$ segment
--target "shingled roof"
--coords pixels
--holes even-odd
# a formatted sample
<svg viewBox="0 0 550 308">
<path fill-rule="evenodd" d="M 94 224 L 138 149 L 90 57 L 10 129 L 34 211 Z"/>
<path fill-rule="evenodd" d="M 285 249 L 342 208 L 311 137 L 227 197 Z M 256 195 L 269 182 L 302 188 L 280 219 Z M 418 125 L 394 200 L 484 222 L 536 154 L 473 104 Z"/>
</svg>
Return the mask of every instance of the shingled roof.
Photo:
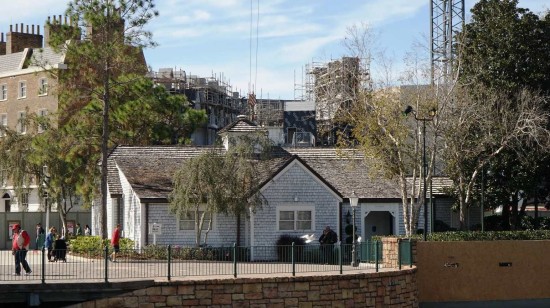
<svg viewBox="0 0 550 308">
<path fill-rule="evenodd" d="M 274 147 L 271 159 L 259 162 L 261 185 L 265 184 L 293 160 L 298 158 L 302 163 L 338 194 L 345 198 L 351 195 L 353 190 L 360 199 L 401 199 L 399 187 L 396 183 L 381 177 L 375 178 L 369 175 L 369 169 L 361 153 L 355 150 L 341 150 L 333 148 L 290 148 Z M 170 146 L 153 146 L 137 147 L 119 146 L 109 155 L 109 188 L 112 195 L 122 195 L 122 190 L 118 173 L 119 169 L 123 172 L 137 194 L 141 199 L 166 199 L 172 188 L 172 178 L 176 170 L 188 159 L 195 157 L 208 150 L 216 150 L 223 154 L 226 150 L 222 147 Z M 434 194 L 443 194 L 442 188 L 449 185 L 449 178 L 434 178 Z"/>
<path fill-rule="evenodd" d="M 167 146 L 133 147 L 122 146 L 116 148 L 109 157 L 108 165 L 109 179 L 109 188 L 112 195 L 122 195 L 122 189 L 118 172 L 119 168 L 123 173 L 140 199 L 166 199 L 172 189 L 172 179 L 175 172 L 186 160 L 198 156 L 206 151 L 211 150 L 219 151 L 221 155 L 226 150 L 222 147 L 198 147 L 176 146 Z M 290 155 L 288 156 L 276 157 L 263 161 L 258 161 L 259 183 L 265 183 L 294 158 Z"/>
<path fill-rule="evenodd" d="M 237 120 L 218 131 L 218 134 L 221 134 L 229 132 L 254 132 L 263 130 L 264 129 L 258 126 L 253 122 L 249 120 L 244 116 L 239 116 Z"/>
<path fill-rule="evenodd" d="M 27 69 L 35 71 L 40 70 L 44 67 L 58 67 L 59 64 L 64 62 L 65 55 L 54 51 L 53 48 L 48 46 L 44 48 L 25 48 L 24 51 L 3 55 L 0 56 L 0 74 L 8 74 L 17 73 Z M 30 61 L 26 61 L 30 58 Z"/>
</svg>

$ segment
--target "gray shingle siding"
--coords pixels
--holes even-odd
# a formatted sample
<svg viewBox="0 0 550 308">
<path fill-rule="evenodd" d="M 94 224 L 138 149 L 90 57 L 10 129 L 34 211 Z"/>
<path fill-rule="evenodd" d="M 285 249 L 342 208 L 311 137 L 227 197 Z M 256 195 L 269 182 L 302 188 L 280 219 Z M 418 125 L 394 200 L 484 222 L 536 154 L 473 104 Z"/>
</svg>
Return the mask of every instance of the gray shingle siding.
<svg viewBox="0 0 550 308">
<path fill-rule="evenodd" d="M 284 234 L 298 236 L 314 233 L 318 238 L 326 225 L 331 226 L 334 230 L 338 230 L 338 205 L 339 201 L 332 191 L 322 184 L 307 171 L 301 164 L 293 163 L 288 169 L 270 183 L 262 193 L 270 203 L 265 206 L 254 215 L 253 221 L 254 237 L 253 246 L 274 245 L 280 236 Z M 282 206 L 313 206 L 315 210 L 314 213 L 314 230 L 310 231 L 279 231 L 277 223 L 277 210 Z M 274 258 L 273 254 L 274 250 L 269 253 L 266 252 L 262 253 L 262 257 Z M 294 201 L 297 196 L 298 202 Z"/>
<path fill-rule="evenodd" d="M 159 245 L 169 245 L 195 246 L 196 233 L 192 230 L 179 230 L 179 226 L 175 214 L 170 213 L 168 204 L 164 203 L 152 203 L 147 205 L 148 209 L 148 224 L 155 223 L 162 224 L 162 234 L 156 236 L 156 243 Z M 236 217 L 222 214 L 214 214 L 214 220 L 213 227 L 208 234 L 208 239 L 206 244 L 213 247 L 230 246 L 236 241 Z M 242 240 L 246 241 L 245 222 L 247 218 L 243 218 L 241 226 L 241 232 Z M 149 234 L 147 244 L 153 244 L 153 236 Z M 206 233 L 203 231 L 201 235 L 201 244 L 203 244 Z"/>
</svg>

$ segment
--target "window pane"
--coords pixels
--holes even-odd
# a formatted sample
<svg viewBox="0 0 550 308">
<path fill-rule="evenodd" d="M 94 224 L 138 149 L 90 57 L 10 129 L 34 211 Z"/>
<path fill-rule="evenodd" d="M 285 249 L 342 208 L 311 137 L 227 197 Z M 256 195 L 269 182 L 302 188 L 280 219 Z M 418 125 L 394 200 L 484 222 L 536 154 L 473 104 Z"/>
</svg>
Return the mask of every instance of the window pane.
<svg viewBox="0 0 550 308">
<path fill-rule="evenodd" d="M 294 220 L 294 212 L 292 211 L 280 211 L 280 220 Z"/>
<path fill-rule="evenodd" d="M 279 224 L 279 230 L 294 230 L 294 222 L 292 221 L 280 221 Z"/>
<path fill-rule="evenodd" d="M 194 230 L 194 221 L 182 220 L 181 219 L 179 227 L 181 231 L 182 230 Z"/>
<path fill-rule="evenodd" d="M 192 212 L 184 213 L 181 215 L 180 222 L 179 226 L 180 230 L 195 230 L 195 213 L 194 211 Z M 210 219 L 210 214 L 206 214 L 202 227 L 202 230 L 207 230 L 209 225 Z M 200 219 L 203 213 L 203 211 L 199 211 L 198 214 L 197 219 Z M 212 224 L 212 228 L 214 227 Z"/>
<path fill-rule="evenodd" d="M 311 221 L 298 221 L 297 224 L 297 230 L 311 230 L 312 228 Z"/>
<path fill-rule="evenodd" d="M 311 211 L 298 211 L 298 220 L 311 220 Z"/>
</svg>

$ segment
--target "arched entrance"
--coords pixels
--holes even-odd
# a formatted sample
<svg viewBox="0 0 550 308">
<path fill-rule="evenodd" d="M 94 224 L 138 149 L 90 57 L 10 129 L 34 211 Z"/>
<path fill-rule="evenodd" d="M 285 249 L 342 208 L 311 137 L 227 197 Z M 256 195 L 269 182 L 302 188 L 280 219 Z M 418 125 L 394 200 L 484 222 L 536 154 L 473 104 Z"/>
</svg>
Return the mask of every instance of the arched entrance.
<svg viewBox="0 0 550 308">
<path fill-rule="evenodd" d="M 383 236 L 399 234 L 398 212 L 399 208 L 399 204 L 385 203 L 380 203 L 374 204 L 368 203 L 370 204 L 362 204 L 361 209 L 363 220 L 361 234 L 365 240 L 369 240 L 374 236 Z"/>
<path fill-rule="evenodd" d="M 10 193 L 4 193 L 2 196 L 2 200 L 0 206 L 0 212 L 11 212 L 11 196 L 8 194 Z"/>
<path fill-rule="evenodd" d="M 390 212 L 386 211 L 374 211 L 368 213 L 364 220 L 365 230 L 365 239 L 370 240 L 374 236 L 380 236 L 393 235 L 393 226 L 394 224 L 393 217 Z"/>
</svg>

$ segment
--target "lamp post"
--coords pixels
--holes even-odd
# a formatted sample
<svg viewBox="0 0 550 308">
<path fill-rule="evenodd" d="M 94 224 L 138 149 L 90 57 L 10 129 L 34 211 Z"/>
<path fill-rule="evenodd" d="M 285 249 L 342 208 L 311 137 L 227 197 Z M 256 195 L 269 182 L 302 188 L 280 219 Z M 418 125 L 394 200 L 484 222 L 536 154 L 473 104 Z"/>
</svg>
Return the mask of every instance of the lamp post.
<svg viewBox="0 0 550 308">
<path fill-rule="evenodd" d="M 428 117 L 419 117 L 416 111 L 410 105 L 405 108 L 404 114 L 407 115 L 412 112 L 416 121 L 422 122 L 422 135 L 423 139 L 422 160 L 422 166 L 423 190 L 423 198 L 424 220 L 424 227 L 423 238 L 425 242 L 427 240 L 428 224 L 428 211 L 426 199 L 427 191 L 427 183 L 426 185 L 427 177 L 427 172 L 426 151 L 426 121 L 432 121 L 436 113 L 435 108 L 430 109 L 429 112 Z"/>
<path fill-rule="evenodd" d="M 357 259 L 356 256 L 356 236 L 355 229 L 356 231 L 355 222 L 355 213 L 359 198 L 356 195 L 354 191 L 352 191 L 352 193 L 349 199 L 350 200 L 350 204 L 352 208 L 352 238 L 352 259 L 351 266 L 353 267 L 357 267 L 358 265 Z"/>
<path fill-rule="evenodd" d="M 48 203 L 48 197 L 49 197 L 48 193 L 49 179 L 50 179 L 48 171 L 48 166 L 44 164 L 43 169 L 43 174 L 44 178 L 42 184 L 45 191 L 44 192 L 45 203 L 46 213 L 46 231 L 50 227 L 49 223 L 50 209 Z"/>
</svg>

